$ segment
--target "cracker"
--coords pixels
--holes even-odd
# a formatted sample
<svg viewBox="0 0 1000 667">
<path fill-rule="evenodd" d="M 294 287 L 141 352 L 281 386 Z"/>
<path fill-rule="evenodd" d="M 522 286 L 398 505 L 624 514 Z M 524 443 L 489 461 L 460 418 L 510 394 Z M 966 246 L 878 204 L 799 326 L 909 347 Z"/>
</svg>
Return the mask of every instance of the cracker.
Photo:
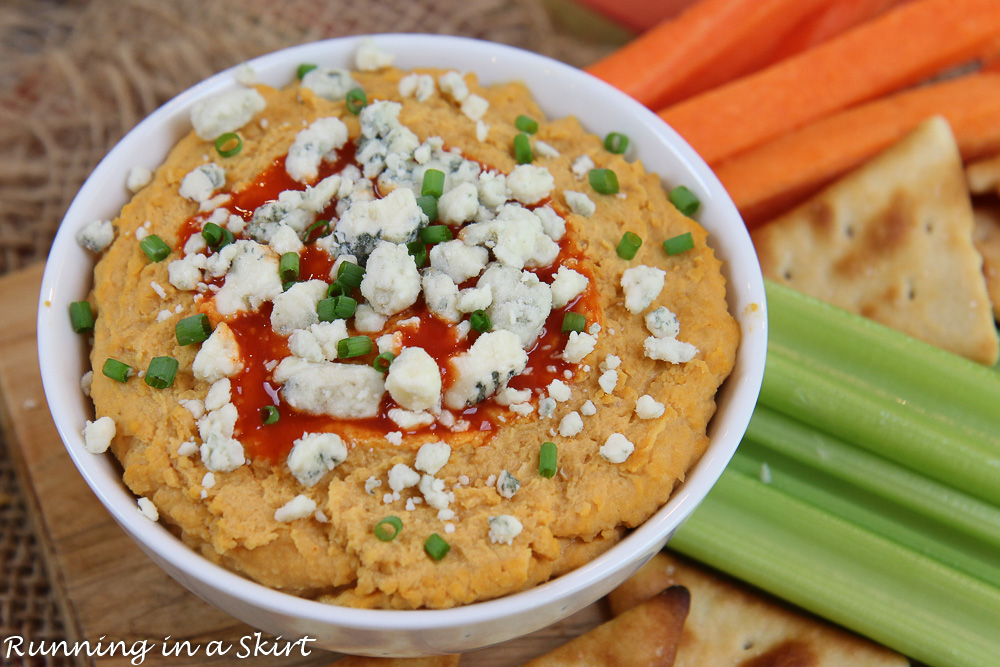
<svg viewBox="0 0 1000 667">
<path fill-rule="evenodd" d="M 983 257 L 983 271 L 989 296 L 992 302 L 994 318 L 1000 321 L 1000 206 L 977 206 L 974 210 L 974 219 L 975 223 L 973 239 L 976 247 Z"/>
<path fill-rule="evenodd" d="M 552 651 L 526 663 L 524 667 L 670 667 L 674 665 L 677 648 L 681 638 L 690 603 L 690 593 L 682 586 L 672 586 L 652 594 L 649 598 L 618 616 Z"/>
<path fill-rule="evenodd" d="M 690 591 L 691 605 L 674 665 L 678 667 L 700 667 L 706 665 L 793 665 L 805 667 L 864 665 L 871 667 L 905 666 L 909 664 L 906 658 L 871 642 L 762 595 L 743 585 L 666 552 L 661 552 L 608 597 L 612 612 L 622 614 L 666 586 L 682 585 Z"/>
<path fill-rule="evenodd" d="M 939 117 L 929 119 L 897 144 L 797 208 L 752 233 L 764 276 L 770 279 L 986 365 L 996 363 L 1000 348 L 982 270 L 982 258 L 972 243 L 972 207 L 959 152 L 947 121 Z"/>
<path fill-rule="evenodd" d="M 969 189 L 972 193 L 977 195 L 993 193 L 1000 193 L 1000 155 L 977 160 L 966 167 L 966 177 Z"/>
</svg>

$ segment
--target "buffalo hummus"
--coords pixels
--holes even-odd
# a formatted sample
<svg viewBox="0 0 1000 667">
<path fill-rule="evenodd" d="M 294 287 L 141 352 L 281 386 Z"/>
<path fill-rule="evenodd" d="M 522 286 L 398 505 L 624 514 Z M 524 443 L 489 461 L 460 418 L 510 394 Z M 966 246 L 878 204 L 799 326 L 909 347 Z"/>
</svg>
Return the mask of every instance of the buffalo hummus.
<svg viewBox="0 0 1000 667">
<path fill-rule="evenodd" d="M 659 178 L 614 152 L 572 118 L 546 119 L 522 84 L 480 86 L 472 74 L 435 70 L 399 71 L 368 50 L 355 72 L 305 67 L 285 90 L 248 84 L 196 106 L 190 131 L 144 185 L 141 174 L 130 180 L 137 192 L 115 220 L 85 230 L 80 239 L 100 253 L 91 300 L 95 314 L 92 395 L 99 420 L 88 426 L 88 450 L 109 446 L 148 517 L 160 520 L 205 557 L 272 588 L 337 604 L 384 608 L 443 608 L 493 598 L 535 585 L 593 559 L 659 508 L 705 449 L 716 390 L 732 369 L 739 332 L 726 307 L 724 278 L 702 228 L 672 205 Z M 109 359 L 128 366 L 125 373 L 102 373 Z"/>
</svg>

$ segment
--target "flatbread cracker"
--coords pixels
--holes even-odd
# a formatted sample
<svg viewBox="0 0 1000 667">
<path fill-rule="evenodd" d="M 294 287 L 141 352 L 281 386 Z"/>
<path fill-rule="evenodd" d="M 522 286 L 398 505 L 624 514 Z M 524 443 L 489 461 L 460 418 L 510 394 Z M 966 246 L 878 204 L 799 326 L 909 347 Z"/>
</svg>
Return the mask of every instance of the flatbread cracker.
<svg viewBox="0 0 1000 667">
<path fill-rule="evenodd" d="M 1000 155 L 979 160 L 970 164 L 966 168 L 966 178 L 969 189 L 972 193 L 977 195 L 995 193 L 1000 193 Z"/>
<path fill-rule="evenodd" d="M 1000 354 L 1000 345 L 982 270 L 982 259 L 972 243 L 972 208 L 958 149 L 946 120 L 939 117 L 929 119 L 903 140 L 796 209 L 753 232 L 752 236 L 765 277 L 976 361 L 993 365 Z"/>
<path fill-rule="evenodd" d="M 841 667 L 845 665 L 864 665 L 868 667 L 903 667 L 909 665 L 908 659 L 887 649 L 769 598 L 731 580 L 666 552 L 661 552 L 608 597 L 612 612 L 624 614 L 636 604 L 666 587 L 681 584 L 690 591 L 691 605 L 674 665 L 678 667 L 695 667 L 727 665 L 735 667 L 773 667 L 780 666 L 811 667 Z"/>
<path fill-rule="evenodd" d="M 992 302 L 994 318 L 1000 322 L 1000 206 L 977 206 L 974 210 L 974 244 L 983 257 L 983 271 L 989 296 Z"/>
<path fill-rule="evenodd" d="M 552 651 L 529 661 L 525 667 L 672 667 L 690 605 L 690 593 L 682 586 L 673 586 L 653 593 L 644 601 L 625 612 Z"/>
</svg>

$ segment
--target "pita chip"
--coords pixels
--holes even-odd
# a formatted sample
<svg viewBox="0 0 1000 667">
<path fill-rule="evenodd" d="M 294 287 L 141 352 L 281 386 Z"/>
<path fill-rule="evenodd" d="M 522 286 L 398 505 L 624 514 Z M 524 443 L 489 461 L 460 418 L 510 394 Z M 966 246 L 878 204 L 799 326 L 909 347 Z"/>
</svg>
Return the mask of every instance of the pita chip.
<svg viewBox="0 0 1000 667">
<path fill-rule="evenodd" d="M 894 146 L 790 212 L 751 233 L 765 277 L 983 364 L 995 364 L 1000 354 L 997 333 L 982 271 L 982 258 L 972 243 L 972 208 L 961 160 L 951 129 L 943 118 L 934 116 Z"/>
<path fill-rule="evenodd" d="M 674 667 L 702 667 L 706 665 L 728 665 L 734 667 L 839 667 L 846 665 L 864 665 L 868 667 L 904 667 L 910 665 L 906 658 L 878 645 L 758 593 L 750 588 L 666 552 L 660 552 L 630 579 L 609 594 L 608 599 L 613 613 L 622 614 L 666 586 L 682 585 L 690 591 L 690 609 L 675 660 Z"/>
<path fill-rule="evenodd" d="M 690 604 L 690 595 L 683 586 L 673 586 L 651 594 L 648 598 L 625 612 L 552 651 L 530 661 L 523 667 L 672 667 Z"/>
<path fill-rule="evenodd" d="M 445 655 L 417 658 L 388 658 L 357 656 L 348 656 L 331 664 L 330 667 L 454 667 L 458 665 L 460 660 L 460 655 Z"/>
<path fill-rule="evenodd" d="M 994 318 L 1000 321 L 1000 206 L 987 207 L 983 206 L 977 206 L 974 211 L 974 244 L 983 257 L 983 271 L 989 296 L 992 302 Z"/>
</svg>

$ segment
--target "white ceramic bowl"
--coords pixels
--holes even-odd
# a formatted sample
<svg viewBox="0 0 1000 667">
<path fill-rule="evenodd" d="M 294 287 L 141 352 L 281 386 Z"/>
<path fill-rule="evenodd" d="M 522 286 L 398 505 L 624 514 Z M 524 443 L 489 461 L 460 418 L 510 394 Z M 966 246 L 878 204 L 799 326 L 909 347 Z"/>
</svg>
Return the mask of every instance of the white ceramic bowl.
<svg viewBox="0 0 1000 667">
<path fill-rule="evenodd" d="M 40 298 L 38 333 L 40 365 L 48 404 L 66 448 L 85 480 L 115 519 L 153 560 L 194 593 L 252 626 L 289 638 L 307 636 L 319 640 L 311 646 L 359 654 L 396 656 L 462 652 L 506 641 L 559 621 L 606 594 L 657 552 L 703 499 L 725 468 L 743 435 L 756 401 L 763 374 L 767 331 L 763 281 L 751 242 L 735 206 L 708 167 L 672 129 L 635 101 L 592 76 L 554 60 L 503 45 L 453 37 L 413 35 L 379 35 L 375 42 L 403 68 L 426 66 L 475 71 L 484 83 L 520 80 L 526 83 L 549 118 L 575 114 L 586 128 L 600 136 L 612 130 L 626 133 L 633 140 L 627 157 L 642 160 L 648 170 L 658 173 L 666 185 L 687 184 L 703 202 L 697 217 L 710 233 L 710 243 L 724 261 L 730 310 L 741 324 L 742 338 L 734 370 L 718 394 L 718 410 L 709 427 L 711 446 L 667 504 L 616 546 L 583 567 L 525 592 L 449 610 L 388 611 L 350 609 L 318 603 L 271 590 L 208 562 L 168 532 L 164 526 L 144 519 L 110 458 L 84 452 L 81 430 L 93 407 L 80 391 L 80 377 L 89 369 L 84 339 L 70 330 L 68 303 L 85 298 L 91 284 L 93 257 L 77 245 L 74 234 L 92 219 L 113 219 L 129 196 L 123 185 L 130 166 L 158 167 L 174 143 L 190 129 L 189 112 L 194 101 L 235 86 L 233 70 L 222 72 L 180 94 L 139 124 L 106 156 L 80 190 L 62 222 L 46 266 Z M 344 38 L 305 44 L 258 58 L 249 63 L 260 81 L 279 88 L 290 83 L 300 62 L 350 68 L 359 38 Z"/>
</svg>

